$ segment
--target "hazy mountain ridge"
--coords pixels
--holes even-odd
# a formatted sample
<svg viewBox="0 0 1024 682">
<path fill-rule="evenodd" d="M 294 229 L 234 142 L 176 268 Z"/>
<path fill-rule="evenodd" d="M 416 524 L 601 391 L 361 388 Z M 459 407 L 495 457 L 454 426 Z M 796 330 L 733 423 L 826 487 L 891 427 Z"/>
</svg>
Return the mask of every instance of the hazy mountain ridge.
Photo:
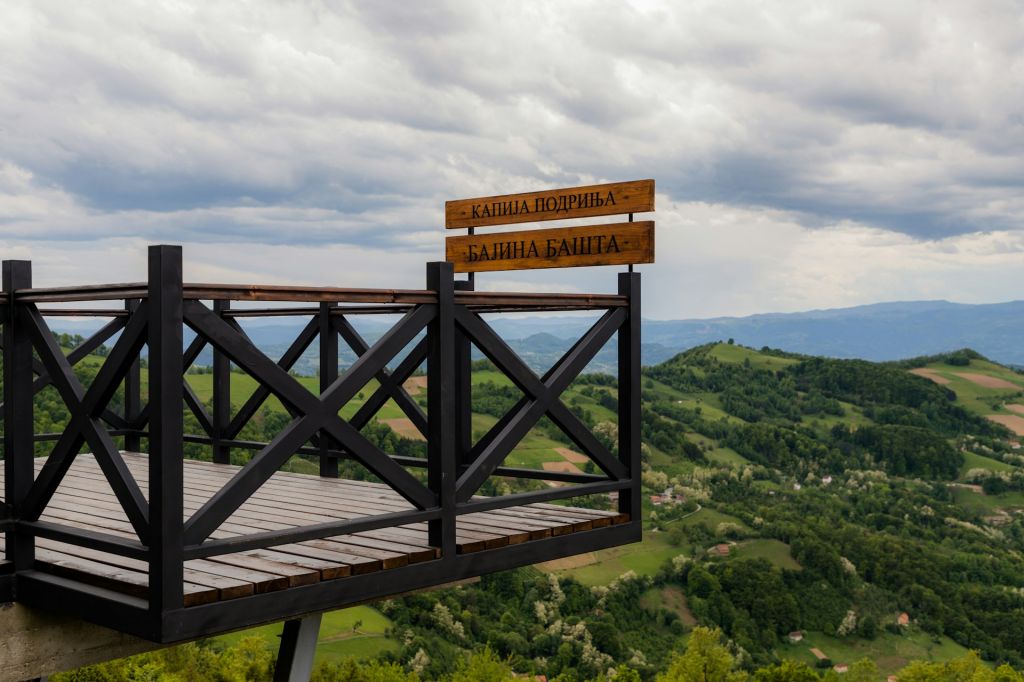
<svg viewBox="0 0 1024 682">
<path fill-rule="evenodd" d="M 737 343 L 756 348 L 766 346 L 809 355 L 886 361 L 933 354 L 969 347 L 1002 364 L 1024 365 L 1024 301 L 990 304 L 961 304 L 944 301 L 886 302 L 854 307 L 790 313 L 770 313 L 741 317 L 643 321 L 643 364 L 655 365 L 688 348 L 719 340 L 734 339 Z M 489 322 L 534 368 L 545 369 L 557 360 L 589 326 L 596 316 L 519 317 L 490 316 Z M 280 356 L 298 334 L 303 322 L 247 321 L 243 324 L 255 344 L 274 356 Z M 387 330 L 389 321 L 352 318 L 355 325 L 370 343 Z M 617 360 L 614 339 L 592 362 L 589 371 L 613 371 Z M 95 321 L 78 322 L 62 320 L 54 326 L 57 331 L 83 334 L 99 326 Z M 316 342 L 294 368 L 304 374 L 315 373 L 318 363 Z M 342 363 L 352 362 L 356 357 L 342 343 Z M 209 350 L 199 357 L 199 364 L 211 363 Z"/>
</svg>

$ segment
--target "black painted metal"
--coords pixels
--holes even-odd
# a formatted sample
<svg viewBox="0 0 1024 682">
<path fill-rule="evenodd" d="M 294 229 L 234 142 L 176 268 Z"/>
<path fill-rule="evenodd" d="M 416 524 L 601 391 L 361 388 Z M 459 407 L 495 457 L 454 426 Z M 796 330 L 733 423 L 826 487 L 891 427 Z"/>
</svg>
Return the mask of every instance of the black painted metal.
<svg viewBox="0 0 1024 682">
<path fill-rule="evenodd" d="M 101 423 L 99 417 L 142 346 L 148 315 L 148 304 L 143 304 L 130 320 L 88 390 L 83 387 L 41 316 L 31 304 L 20 312 L 24 317 L 38 353 L 63 401 L 71 414 L 71 420 L 25 497 L 21 517 L 27 520 L 36 520 L 54 493 L 84 442 L 90 446 L 97 462 L 140 539 L 145 540 L 148 532 L 148 504 L 137 484 L 132 477 L 109 433 Z"/>
<path fill-rule="evenodd" d="M 34 477 L 34 433 L 32 343 L 26 325 L 24 306 L 14 303 L 14 291 L 29 288 L 32 281 L 31 264 L 26 261 L 4 261 L 2 266 L 3 290 L 8 295 L 7 318 L 4 325 L 3 338 L 4 365 L 3 370 L 4 413 L 5 427 L 4 433 L 5 505 L 9 514 L 16 517 L 20 515 L 23 502 L 31 487 Z M 31 535 L 16 530 L 7 532 L 5 550 L 7 560 L 12 561 L 16 572 L 32 568 L 34 557 L 34 541 Z"/>
<path fill-rule="evenodd" d="M 261 384 L 236 414 L 225 430 L 225 437 L 230 438 L 235 438 L 245 425 L 256 413 L 259 408 L 272 393 L 268 386 Z M 277 363 L 280 368 L 286 372 L 294 365 L 316 337 L 318 329 L 318 321 L 315 317 L 307 325 Z"/>
<path fill-rule="evenodd" d="M 459 555 L 450 559 L 442 559 L 300 587 L 187 608 L 166 614 L 163 642 L 184 641 L 232 627 L 238 628 L 287 619 L 307 613 L 364 603 L 406 592 L 447 583 L 484 574 L 639 541 L 641 537 L 641 522 L 637 521 L 489 550 Z"/>
<path fill-rule="evenodd" d="M 318 329 L 320 344 L 320 389 L 321 393 L 325 392 L 337 379 L 339 375 L 338 366 L 338 334 L 332 323 L 330 315 L 332 307 L 336 307 L 336 303 L 325 302 L 320 304 L 318 320 Z M 337 447 L 337 443 L 333 441 L 328 433 L 323 431 L 319 434 L 320 460 L 320 477 L 337 478 L 339 474 L 338 458 L 331 454 L 331 449 Z"/>
<path fill-rule="evenodd" d="M 183 339 L 182 256 L 180 247 L 162 245 L 149 247 L 149 270 L 148 301 L 151 308 L 149 326 L 149 383 L 150 391 L 149 488 L 151 531 L 149 561 L 150 590 L 149 609 L 157 619 L 166 612 L 183 606 L 183 496 L 184 492 L 183 469 Z"/>
<path fill-rule="evenodd" d="M 189 302 L 186 306 L 186 321 L 258 380 L 265 384 L 285 405 L 301 414 L 249 462 L 186 523 L 186 538 L 190 544 L 201 542 L 276 471 L 281 465 L 319 429 L 324 429 L 366 467 L 421 510 L 436 505 L 435 496 L 405 470 L 373 445 L 349 423 L 339 417 L 338 412 L 373 376 L 423 328 L 435 314 L 436 306 L 424 305 L 408 313 L 319 397 L 315 396 L 198 302 Z"/>
<path fill-rule="evenodd" d="M 298 619 L 289 620 L 285 622 L 281 636 L 279 651 L 275 666 L 274 682 L 308 682 L 313 668 L 317 641 L 322 618 L 321 612 Z"/>
<path fill-rule="evenodd" d="M 622 478 L 626 471 L 600 444 L 572 412 L 559 401 L 558 397 L 607 341 L 622 322 L 625 315 L 621 310 L 608 311 L 575 346 L 568 351 L 541 380 L 478 315 L 461 308 L 455 311 L 455 319 L 466 334 L 476 341 L 484 354 L 529 396 L 513 408 L 508 419 L 504 419 L 494 426 L 475 453 L 474 461 L 460 477 L 457 486 L 457 498 L 461 503 L 472 496 L 543 415 L 547 414 L 604 470 L 616 478 Z"/>
<path fill-rule="evenodd" d="M 142 409 L 141 384 L 141 361 L 140 357 L 134 357 L 124 377 L 124 418 L 128 425 L 132 425 L 139 419 Z M 141 439 L 139 433 L 127 433 L 124 438 L 124 447 L 126 451 L 137 452 L 142 450 Z M 124 302 L 126 310 L 129 315 L 134 315 L 138 310 L 140 303 L 139 299 L 129 299 Z"/>
<path fill-rule="evenodd" d="M 299 527 L 294 529 L 263 532 L 215 540 L 207 540 L 199 544 L 185 546 L 185 559 L 195 559 L 283 544 L 374 530 L 381 528 L 395 527 L 437 519 L 442 513 L 436 510 L 398 512 L 380 514 L 348 520 L 333 521 Z"/>
<path fill-rule="evenodd" d="M 231 420 L 231 391 L 230 360 L 219 350 L 215 348 L 213 352 L 213 413 L 210 435 L 212 440 L 211 444 L 212 458 L 215 463 L 225 464 L 230 463 L 231 448 L 224 443 L 226 436 L 225 432 Z M 223 318 L 230 309 L 230 301 L 224 300 L 213 301 L 213 312 Z"/>
<path fill-rule="evenodd" d="M 427 437 L 427 418 L 419 406 L 403 388 L 403 382 L 421 365 L 427 354 L 426 340 L 413 349 L 392 373 L 386 367 L 381 369 L 376 376 L 380 386 L 350 421 L 357 428 L 362 428 L 380 409 L 389 397 L 393 399 L 423 436 Z M 337 330 L 357 356 L 361 357 L 370 349 L 367 344 L 345 317 L 341 316 L 331 320 Z"/>
<path fill-rule="evenodd" d="M 641 348 L 640 273 L 619 273 L 618 280 L 619 293 L 628 297 L 629 304 L 626 322 L 619 328 L 618 345 L 619 457 L 624 466 L 628 468 L 629 475 L 634 481 L 641 477 Z M 641 515 L 640 486 L 636 485 L 619 492 L 618 508 L 621 512 L 630 514 L 632 519 L 639 519 Z"/>
<path fill-rule="evenodd" d="M 317 308 L 231 309 L 231 300 L 284 300 L 289 291 L 272 288 L 182 284 L 180 247 L 151 247 L 148 284 L 32 290 L 28 262 L 4 262 L 3 321 L 5 452 L 28 454 L 5 457 L 7 489 L 0 531 L 7 531 L 7 555 L 22 558 L 0 568 L 0 599 L 21 584 L 18 599 L 156 640 L 169 642 L 338 607 L 510 567 L 634 541 L 640 537 L 640 275 L 620 274 L 618 296 L 492 295 L 473 292 L 472 281 L 455 282 L 450 263 L 429 263 L 426 291 L 300 290 Z M 307 540 L 425 522 L 440 560 L 203 606 L 184 608 L 183 561 Z M 209 535 L 293 454 L 317 456 L 324 476 L 336 476 L 338 459 L 358 461 L 411 503 L 411 510 L 212 540 Z M 619 494 L 619 511 L 630 514 L 628 523 L 480 552 L 458 554 L 455 538 L 457 517 L 464 514 L 608 492 Z M 87 443 L 138 534 L 137 540 L 38 519 L 81 446 Z M 604 314 L 549 371 L 538 377 L 480 316 L 484 312 L 569 309 L 604 309 Z M 149 598 L 142 600 L 33 570 L 32 547 L 36 536 L 148 561 L 151 579 Z M 619 345 L 619 453 L 611 454 L 558 397 L 616 333 Z M 504 467 L 503 460 L 523 435 L 546 414 L 599 468 L 594 475 Z M 474 345 L 523 391 L 524 397 L 475 446 L 472 441 L 470 353 Z M 259 452 L 189 520 L 183 521 L 183 443 L 209 444 L 215 462 L 227 463 L 232 448 Z M 123 299 L 125 311 L 106 311 L 111 322 L 64 356 L 35 302 L 99 300 Z M 392 455 L 375 448 L 359 431 L 392 399 L 427 439 L 427 458 Z M 276 363 L 255 347 L 235 318 L 286 314 L 310 316 L 310 322 Z M 31 395 L 49 384 L 59 392 L 73 418 L 62 434 L 32 434 Z M 239 439 L 238 434 L 272 394 L 292 414 L 292 422 L 268 444 Z M 208 410 L 185 381 L 184 372 L 209 344 L 214 354 L 214 402 Z M 575 484 L 485 499 L 474 495 L 490 475 Z M 126 450 L 141 450 L 144 437 L 150 440 L 149 504 L 137 486 L 112 440 L 123 435 Z M 320 396 L 314 395 L 287 373 L 317 336 L 320 340 Z M 366 342 L 348 319 L 353 314 L 400 313 L 403 318 L 373 345 Z M 83 388 L 71 368 L 120 331 L 93 384 Z M 255 379 L 260 386 L 233 416 L 230 401 L 231 362 Z M 427 368 L 427 412 L 402 385 L 425 361 Z M 373 379 L 380 384 L 350 419 L 341 419 L 338 411 Z M 32 467 L 33 442 L 57 441 L 37 478 Z M 149 343 L 150 403 L 141 401 L 140 351 Z M 351 347 L 359 359 L 339 376 L 339 339 Z M 196 413 L 202 433 L 183 434 L 183 409 Z M 125 388 L 125 413 L 113 414 L 109 403 L 122 380 Z M 183 350 L 184 325 L 196 331 L 196 338 Z M 426 486 L 406 469 L 425 469 Z M 338 307 L 343 300 L 373 303 Z M 213 299 L 213 310 L 198 301 Z"/>
<path fill-rule="evenodd" d="M 144 560 L 148 558 L 148 547 L 137 540 L 128 540 L 118 536 L 81 528 L 73 528 L 52 522 L 44 521 L 31 521 L 19 520 L 16 525 L 24 532 L 39 537 L 43 537 L 70 544 L 87 547 L 121 556 Z"/>
<path fill-rule="evenodd" d="M 472 340 L 456 325 L 454 334 L 455 356 L 455 375 L 456 435 L 457 461 L 460 467 L 468 466 L 470 462 L 470 452 L 473 446 L 472 437 Z M 472 291 L 475 282 L 471 279 L 456 281 L 454 285 L 457 291 Z"/>
<path fill-rule="evenodd" d="M 428 429 L 428 485 L 440 502 L 442 513 L 440 518 L 428 523 L 429 540 L 432 545 L 441 548 L 443 559 L 450 559 L 456 555 L 456 523 L 455 504 L 457 456 L 455 386 L 454 291 L 454 269 L 451 263 L 435 262 L 427 264 L 427 288 L 437 293 L 437 314 L 430 324 L 428 335 L 428 411 L 431 416 Z"/>
</svg>

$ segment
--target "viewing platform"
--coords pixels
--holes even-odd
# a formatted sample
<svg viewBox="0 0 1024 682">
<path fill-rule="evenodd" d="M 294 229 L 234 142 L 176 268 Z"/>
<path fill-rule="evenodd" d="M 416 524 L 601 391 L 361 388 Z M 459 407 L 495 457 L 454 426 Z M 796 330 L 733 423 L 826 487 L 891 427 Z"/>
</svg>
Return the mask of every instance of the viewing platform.
<svg viewBox="0 0 1024 682">
<path fill-rule="evenodd" d="M 4 455 L 0 601 L 15 601 L 159 642 L 182 641 L 380 599 L 501 570 L 640 540 L 640 275 L 620 273 L 616 295 L 472 292 L 470 282 L 455 281 L 450 263 L 428 263 L 424 290 L 384 290 L 183 283 L 180 247 L 149 247 L 149 279 L 145 283 L 33 289 L 29 262 L 8 260 L 3 265 Z M 497 335 L 489 320 L 506 312 L 594 311 L 596 322 L 547 372 L 537 374 Z M 618 430 L 611 448 L 559 396 L 612 338 L 618 344 Z M 581 473 L 507 466 L 506 458 L 544 416 L 594 465 Z M 481 435 L 472 431 L 471 349 L 479 351 L 522 392 L 522 398 Z M 362 431 L 386 404 L 398 408 L 425 442 L 421 455 L 381 450 Z M 304 317 L 302 331 L 280 357 L 271 358 L 252 342 L 241 323 L 245 318 Z M 61 347 L 47 320 L 68 316 L 105 319 L 98 331 L 73 349 Z M 70 415 L 57 431 L 41 434 L 35 429 L 34 396 L 47 389 Z M 270 397 L 288 414 L 265 442 L 244 439 L 243 431 Z M 288 372 L 314 343 L 319 344 L 319 395 Z M 212 362 L 212 400 L 201 400 L 185 374 L 205 352 Z M 371 344 L 350 321 L 361 314 L 394 324 Z M 404 382 L 425 366 L 425 408 L 407 392 Z M 232 400 L 232 374 L 255 379 L 256 389 Z M 320 475 L 281 470 L 298 454 Z M 358 358 L 339 373 L 339 347 L 343 341 Z M 480 494 L 498 478 L 512 485 L 508 494 Z M 592 509 L 593 501 L 612 494 L 614 509 Z M 93 372 L 75 372 L 87 357 Z M 199 449 L 206 462 L 184 456 Z"/>
</svg>

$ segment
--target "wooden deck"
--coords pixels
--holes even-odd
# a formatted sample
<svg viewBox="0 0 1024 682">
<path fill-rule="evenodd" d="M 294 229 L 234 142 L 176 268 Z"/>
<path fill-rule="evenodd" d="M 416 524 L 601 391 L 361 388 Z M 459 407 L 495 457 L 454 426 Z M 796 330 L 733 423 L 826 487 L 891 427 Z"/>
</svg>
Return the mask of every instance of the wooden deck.
<svg viewBox="0 0 1024 682">
<path fill-rule="evenodd" d="M 439 551 L 429 545 L 425 522 L 200 559 L 184 562 L 185 606 L 193 606 L 390 569 L 435 559 Z M 210 538 L 225 538 L 414 509 L 386 484 L 278 472 L 236 511 Z M 628 522 L 628 514 L 547 504 L 532 504 L 459 516 L 457 528 L 458 553 L 463 554 Z M 132 527 L 91 454 L 78 456 L 40 519 L 136 540 Z M 147 562 L 37 537 L 36 567 L 43 571 L 136 596 L 145 596 L 148 587 Z M 239 467 L 185 459 L 184 474 L 184 506 L 186 519 L 232 477 Z M 126 463 L 144 491 L 147 483 L 148 463 L 145 454 L 124 453 Z M 36 459 L 37 473 L 45 460 Z M 0 467 L 0 491 L 4 474 Z"/>
</svg>

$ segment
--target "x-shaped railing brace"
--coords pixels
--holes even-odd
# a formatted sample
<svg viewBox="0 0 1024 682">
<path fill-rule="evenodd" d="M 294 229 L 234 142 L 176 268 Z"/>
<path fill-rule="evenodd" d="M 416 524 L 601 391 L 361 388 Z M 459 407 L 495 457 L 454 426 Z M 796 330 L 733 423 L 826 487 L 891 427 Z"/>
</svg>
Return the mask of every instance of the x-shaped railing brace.
<svg viewBox="0 0 1024 682">
<path fill-rule="evenodd" d="M 148 504 L 139 487 L 122 459 L 116 445 L 100 421 L 101 415 L 145 343 L 148 324 L 148 305 L 144 302 L 131 316 L 118 340 L 87 391 L 73 372 L 72 365 L 36 308 L 32 306 L 21 311 L 37 351 L 50 379 L 68 408 L 71 419 L 27 494 L 22 507 L 21 518 L 30 521 L 38 520 L 84 443 L 88 443 L 98 463 L 140 540 L 145 544 L 148 534 Z"/>
<path fill-rule="evenodd" d="M 212 420 L 208 412 L 183 374 L 182 380 L 185 401 L 204 429 L 209 435 L 211 428 Z M 206 345 L 206 340 L 201 337 L 196 337 L 184 351 L 182 366 L 187 370 L 196 360 Z M 128 423 L 126 427 L 136 430 L 143 430 L 149 421 L 149 405 L 146 404 L 132 422 Z"/>
<path fill-rule="evenodd" d="M 224 431 L 224 437 L 228 439 L 235 439 L 248 422 L 271 394 L 271 390 L 266 385 L 260 384 L 231 420 Z M 278 366 L 286 372 L 291 369 L 318 335 L 318 326 L 317 319 L 313 318 L 304 328 L 277 362 Z"/>
<path fill-rule="evenodd" d="M 420 431 L 426 436 L 427 419 L 420 407 L 403 388 L 402 384 L 425 359 L 427 351 L 426 341 L 420 341 L 392 373 L 384 367 L 375 375 L 380 385 L 357 411 L 349 422 L 357 429 L 362 429 L 381 408 L 388 398 L 392 398 Z M 234 416 L 225 431 L 225 438 L 235 438 L 271 394 L 270 388 L 261 384 Z M 318 321 L 314 318 L 306 326 L 276 364 L 286 371 L 296 363 L 318 334 Z M 359 358 L 371 348 L 345 317 L 332 318 L 332 330 L 341 336 Z M 292 411 L 291 416 L 296 417 L 297 413 Z"/>
<path fill-rule="evenodd" d="M 469 453 L 470 464 L 460 476 L 456 485 L 456 498 L 459 503 L 468 501 L 536 423 L 546 414 L 560 428 L 607 474 L 616 480 L 628 477 L 627 468 L 605 448 L 575 414 L 562 403 L 559 397 L 623 323 L 627 314 L 621 309 L 611 310 L 604 314 L 544 376 L 539 378 L 506 343 L 480 317 L 463 306 L 455 306 L 455 321 L 486 356 L 527 395 L 489 430 Z"/>
<path fill-rule="evenodd" d="M 403 383 L 422 363 L 426 358 L 428 350 L 427 340 L 423 338 L 399 364 L 394 371 L 389 372 L 386 368 L 381 368 L 376 377 L 380 386 L 364 403 L 350 421 L 358 429 L 362 428 L 383 406 L 389 398 L 393 399 L 423 436 L 427 437 L 428 422 L 427 417 L 419 406 L 404 389 Z M 345 317 L 341 316 L 332 320 L 334 327 L 359 358 L 369 351 L 369 346 Z"/>
<path fill-rule="evenodd" d="M 74 366 L 104 343 L 108 339 L 123 328 L 125 324 L 125 319 L 118 317 L 109 322 L 69 352 L 66 356 L 70 365 Z M 33 396 L 37 394 L 52 383 L 51 379 L 44 364 L 36 358 L 32 360 L 33 371 L 37 376 L 33 382 L 32 389 Z M 110 410 L 105 408 L 101 416 L 109 424 L 115 428 L 129 428 L 128 423 L 119 415 Z M 2 409 L 3 402 L 0 400 L 0 409 Z"/>
<path fill-rule="evenodd" d="M 374 446 L 351 424 L 338 416 L 338 411 L 436 316 L 436 305 L 421 305 L 408 313 L 317 398 L 278 365 L 261 352 L 243 335 L 198 301 L 186 301 L 184 305 L 185 322 L 233 361 L 265 386 L 298 416 L 255 456 L 222 488 L 216 493 L 185 523 L 184 538 L 185 545 L 198 545 L 216 529 L 306 442 L 318 431 L 324 430 L 366 467 L 419 509 L 437 507 L 437 496 L 387 455 Z"/>
</svg>

